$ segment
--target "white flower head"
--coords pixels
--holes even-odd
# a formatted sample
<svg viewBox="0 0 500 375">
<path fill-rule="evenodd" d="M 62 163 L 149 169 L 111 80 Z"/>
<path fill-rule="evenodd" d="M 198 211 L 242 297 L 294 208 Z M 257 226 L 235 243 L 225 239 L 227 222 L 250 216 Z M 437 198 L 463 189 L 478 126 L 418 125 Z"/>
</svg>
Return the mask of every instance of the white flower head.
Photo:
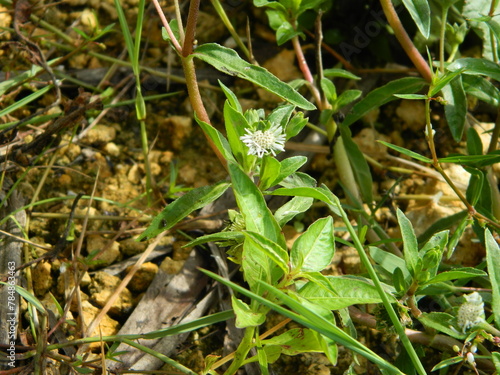
<svg viewBox="0 0 500 375">
<path fill-rule="evenodd" d="M 266 130 L 252 130 L 248 128 L 246 130 L 246 134 L 239 139 L 249 148 L 248 155 L 255 155 L 261 158 L 266 154 L 270 153 L 275 157 L 277 151 L 284 151 L 284 145 L 286 138 L 282 128 L 279 124 L 275 124 Z"/>
<path fill-rule="evenodd" d="M 484 304 L 481 295 L 476 292 L 472 293 L 463 297 L 467 300 L 460 307 L 458 311 L 457 318 L 457 324 L 461 327 L 463 332 L 476 325 L 484 321 Z"/>
</svg>

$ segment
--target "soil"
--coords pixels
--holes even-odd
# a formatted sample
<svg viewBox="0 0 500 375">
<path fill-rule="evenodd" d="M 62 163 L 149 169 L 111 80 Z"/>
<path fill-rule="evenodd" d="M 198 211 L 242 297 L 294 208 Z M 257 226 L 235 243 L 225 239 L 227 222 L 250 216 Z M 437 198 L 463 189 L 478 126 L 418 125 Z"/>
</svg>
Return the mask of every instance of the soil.
<svg viewBox="0 0 500 375">
<path fill-rule="evenodd" d="M 104 308 L 106 313 L 91 335 L 114 335 L 123 327 L 159 272 L 164 272 L 171 279 L 180 273 L 193 252 L 201 253 L 205 267 L 216 267 L 207 250 L 181 248 L 190 238 L 222 229 L 226 215 L 193 215 L 156 243 L 152 255 L 135 271 L 133 264 L 155 240 L 135 241 L 154 216 L 187 189 L 209 185 L 225 179 L 228 175 L 208 145 L 203 133 L 194 120 L 185 88 L 181 81 L 179 62 L 162 39 L 158 18 L 152 7 L 147 8 L 141 66 L 161 71 L 159 76 L 143 71 L 143 96 L 172 94 L 147 101 L 146 124 L 153 190 L 148 202 L 146 191 L 147 183 L 140 127 L 133 102 L 114 105 L 113 98 L 121 102 L 133 99 L 135 92 L 131 70 L 102 57 L 128 61 L 113 1 L 69 0 L 59 2 L 18 0 L 24 7 L 15 15 L 10 7 L 0 6 L 0 28 L 11 28 L 1 34 L 0 64 L 4 80 L 28 70 L 40 61 L 39 53 L 14 35 L 12 20 L 16 17 L 29 41 L 38 46 L 46 61 L 64 58 L 53 70 L 61 83 L 62 102 L 49 108 L 57 99 L 53 89 L 36 101 L 0 118 L 2 123 L 12 123 L 46 109 L 45 115 L 82 109 L 82 116 L 66 124 L 53 135 L 44 139 L 40 149 L 26 147 L 24 152 L 16 153 L 49 129 L 54 120 L 31 125 L 24 124 L 1 133 L 5 176 L 2 181 L 11 180 L 23 200 L 29 220 L 25 228 L 26 237 L 35 245 L 24 247 L 22 263 L 45 258 L 23 270 L 23 283 L 51 312 L 50 326 L 68 340 L 79 337 Z M 423 234 L 432 222 L 464 210 L 463 206 L 446 184 L 437 180 L 428 173 L 399 174 L 387 167 L 408 167 L 375 140 L 383 140 L 425 154 L 429 151 L 422 139 L 424 110 L 418 101 L 395 101 L 353 127 L 354 139 L 362 151 L 384 167 L 372 166 L 377 200 L 394 187 L 392 198 L 377 212 L 377 220 L 393 238 L 399 237 L 394 208 L 402 208 L 414 225 L 417 235 Z M 245 35 L 246 16 L 250 17 L 256 60 L 286 82 L 301 77 L 291 45 L 277 47 L 263 11 L 243 1 L 227 1 L 226 8 L 240 35 Z M 277 98 L 242 81 L 224 76 L 200 63 L 198 67 L 202 93 L 214 125 L 223 132 L 222 116 L 223 96 L 216 79 L 223 79 L 239 96 L 244 107 L 274 109 Z M 225 355 L 228 339 L 225 324 L 202 329 L 184 338 L 171 356 L 196 372 L 202 372 L 206 355 Z M 273 367 L 274 374 L 341 374 L 353 364 L 352 354 L 340 348 L 339 366 L 333 368 L 324 355 L 309 353 L 293 357 L 284 356 Z M 342 197 L 336 167 L 323 143 L 311 147 L 308 172 Z M 203 2 L 197 34 L 199 43 L 216 42 L 232 46 L 230 36 L 208 2 Z M 460 242 L 450 263 L 474 267 L 483 260 L 484 251 L 471 231 Z M 339 245 L 332 266 L 326 272 L 333 274 L 355 274 L 363 271 L 354 249 Z M 45 74 L 30 82 L 2 94 L 1 110 L 47 85 L 51 78 Z M 451 138 L 437 109 L 432 120 L 437 124 L 439 151 L 444 155 L 451 151 Z M 287 229 L 290 240 L 297 234 L 296 228 L 305 227 L 317 218 L 327 214 L 323 207 L 319 206 Z M 32 346 L 34 342 L 29 336 L 29 313 L 23 303 L 19 328 L 21 345 Z M 399 353 L 398 344 L 386 336 L 375 350 L 392 359 Z M 86 45 L 77 28 L 91 36 L 95 27 L 103 28 L 115 22 L 112 32 Z M 469 175 L 459 166 L 447 170 L 453 180 L 466 188 Z M 122 2 L 130 26 L 135 24 L 137 0 L 127 0 Z M 101 343 L 94 343 L 85 349 L 86 360 L 100 359 Z M 134 275 L 112 304 L 106 308 L 107 302 L 127 275 L 134 271 Z M 380 84 L 395 77 L 387 74 L 367 73 L 362 76 Z M 193 297 L 193 306 L 214 287 L 212 282 L 204 279 L 203 291 Z M 362 329 L 363 341 L 376 342 L 381 334 L 371 329 Z M 353 368 L 358 373 L 375 373 L 361 359 Z M 87 99 L 100 92 L 103 104 L 90 109 Z M 59 328 L 55 328 L 60 312 L 55 302 L 69 308 Z M 301 152 L 300 138 L 287 146 L 288 153 Z M 478 129 L 491 130 L 489 115 L 484 114 L 484 122 L 477 125 Z M 58 243 L 63 245 L 54 256 L 47 258 L 48 249 L 55 249 Z M 92 196 L 92 200 L 81 198 L 73 209 L 77 194 Z M 207 312 L 216 312 L 223 303 L 213 303 Z M 165 6 L 167 16 L 172 17 L 173 6 Z M 68 371 L 56 363 L 54 373 Z M 171 71 L 175 75 L 167 80 L 163 74 Z M 333 56 L 326 56 L 325 61 L 334 61 Z M 21 364 L 30 368 L 28 359 Z M 71 292 L 77 284 L 77 296 Z M 303 43 L 308 49 L 312 40 Z M 340 88 L 349 83 L 338 82 Z M 5 184 L 4 194 L 11 188 Z"/>
</svg>

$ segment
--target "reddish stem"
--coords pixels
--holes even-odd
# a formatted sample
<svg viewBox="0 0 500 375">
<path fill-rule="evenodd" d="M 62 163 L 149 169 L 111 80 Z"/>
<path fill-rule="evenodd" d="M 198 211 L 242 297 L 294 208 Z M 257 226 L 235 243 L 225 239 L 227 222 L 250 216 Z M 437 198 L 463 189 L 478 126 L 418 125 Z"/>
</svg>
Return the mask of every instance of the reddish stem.
<svg viewBox="0 0 500 375">
<path fill-rule="evenodd" d="M 427 63 L 414 45 L 403 26 L 396 12 L 391 0 L 380 0 L 384 13 L 390 25 L 394 31 L 396 37 L 408 56 L 411 60 L 424 79 L 429 82 L 432 82 L 432 73 Z"/>
</svg>

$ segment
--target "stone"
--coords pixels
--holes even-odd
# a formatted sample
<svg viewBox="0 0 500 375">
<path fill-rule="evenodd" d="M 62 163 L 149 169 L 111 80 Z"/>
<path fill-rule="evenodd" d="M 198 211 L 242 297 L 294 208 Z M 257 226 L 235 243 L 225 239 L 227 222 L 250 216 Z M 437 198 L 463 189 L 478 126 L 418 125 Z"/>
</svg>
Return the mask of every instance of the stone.
<svg viewBox="0 0 500 375">
<path fill-rule="evenodd" d="M 90 301 L 100 307 L 104 307 L 110 297 L 114 294 L 116 289 L 121 282 L 120 278 L 109 274 L 103 271 L 98 271 L 93 277 L 89 287 L 90 297 Z M 132 296 L 130 292 L 126 287 L 120 293 L 117 299 L 108 312 L 111 316 L 118 317 L 130 311 L 132 307 Z"/>
</svg>

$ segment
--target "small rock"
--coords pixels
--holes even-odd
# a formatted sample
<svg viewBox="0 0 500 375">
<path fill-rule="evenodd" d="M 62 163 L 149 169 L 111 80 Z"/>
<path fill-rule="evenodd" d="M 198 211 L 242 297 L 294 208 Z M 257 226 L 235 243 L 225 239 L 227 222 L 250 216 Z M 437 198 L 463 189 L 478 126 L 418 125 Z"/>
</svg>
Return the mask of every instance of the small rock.
<svg viewBox="0 0 500 375">
<path fill-rule="evenodd" d="M 400 105 L 396 110 L 397 116 L 404 122 L 406 126 L 415 132 L 423 132 L 426 123 L 425 114 L 425 105 L 423 101 L 415 100 L 402 100 Z"/>
<path fill-rule="evenodd" d="M 52 285 L 53 280 L 51 276 L 51 263 L 49 262 L 42 261 L 35 266 L 33 270 L 33 285 L 34 291 L 37 296 L 41 296 L 45 295 Z"/>
<path fill-rule="evenodd" d="M 146 263 L 142 264 L 138 271 L 134 275 L 128 285 L 129 289 L 135 292 L 140 293 L 146 291 L 149 286 L 153 280 L 158 271 L 159 267 L 155 264 L 151 262 Z M 128 267 L 126 272 L 130 271 L 131 267 Z"/>
<path fill-rule="evenodd" d="M 90 144 L 101 143 L 107 143 L 113 141 L 116 137 L 116 132 L 115 128 L 108 126 L 98 124 L 91 129 L 89 131 L 83 139 L 83 141 Z"/>
<path fill-rule="evenodd" d="M 110 243 L 111 241 L 97 234 L 95 235 L 89 235 L 87 238 L 87 245 L 86 249 L 88 254 L 90 254 L 96 251 L 99 251 L 99 254 L 92 259 L 101 261 L 96 267 L 91 267 L 91 269 L 99 268 L 105 266 L 109 265 L 116 261 L 119 256 L 121 255 L 119 250 L 120 246 L 119 242 L 114 241 Z"/>
<path fill-rule="evenodd" d="M 120 326 L 118 322 L 107 315 L 105 315 L 96 328 L 89 336 L 108 336 L 116 334 L 119 330 Z M 99 308 L 95 307 L 88 301 L 82 301 L 82 322 L 86 328 L 100 312 Z M 99 350 L 102 343 L 97 342 L 89 344 L 91 350 Z"/>
<path fill-rule="evenodd" d="M 167 273 L 168 274 L 178 274 L 182 269 L 184 265 L 185 261 L 186 260 L 174 260 L 170 257 L 166 257 L 163 261 L 160 266 L 160 269 Z"/>
<path fill-rule="evenodd" d="M 119 147 L 113 142 L 110 142 L 105 145 L 104 149 L 110 156 L 117 157 L 120 155 L 121 151 Z"/>
<path fill-rule="evenodd" d="M 98 306 L 103 307 L 114 293 L 121 281 L 118 277 L 109 274 L 103 271 L 98 271 L 94 276 L 89 286 L 90 300 Z M 108 312 L 112 316 L 120 317 L 124 313 L 128 313 L 132 307 L 132 296 L 129 290 L 126 287 L 119 295 L 117 299 Z"/>
<path fill-rule="evenodd" d="M 387 147 L 376 141 L 381 140 L 389 142 L 389 139 L 385 136 L 379 133 L 374 129 L 370 127 L 361 130 L 353 139 L 356 144 L 357 144 L 362 152 L 377 160 L 384 158 L 387 153 Z"/>
<path fill-rule="evenodd" d="M 144 242 L 139 242 L 134 238 L 130 238 L 120 242 L 120 249 L 124 256 L 129 257 L 142 253 L 146 248 L 148 243 Z"/>
<path fill-rule="evenodd" d="M 139 184 L 141 181 L 142 174 L 140 169 L 138 165 L 137 164 L 133 164 L 135 165 L 132 165 L 127 175 L 127 178 L 130 183 L 135 184 Z"/>
</svg>

